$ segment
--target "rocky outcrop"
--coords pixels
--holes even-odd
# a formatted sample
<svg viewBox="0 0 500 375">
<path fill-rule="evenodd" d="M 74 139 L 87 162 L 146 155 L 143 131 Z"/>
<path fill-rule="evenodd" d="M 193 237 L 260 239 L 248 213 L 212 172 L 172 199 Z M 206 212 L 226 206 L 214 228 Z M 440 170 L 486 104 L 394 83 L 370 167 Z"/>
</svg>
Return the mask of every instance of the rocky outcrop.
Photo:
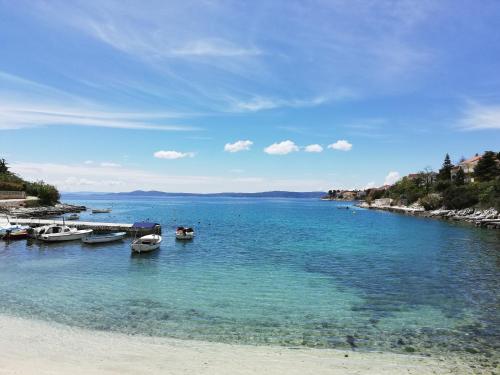
<svg viewBox="0 0 500 375">
<path fill-rule="evenodd" d="M 458 210 L 448 210 L 443 208 L 437 210 L 427 211 L 421 206 L 417 204 L 414 204 L 410 206 L 403 206 L 391 205 L 392 201 L 388 202 L 386 199 L 376 200 L 370 204 L 366 202 L 361 202 L 358 206 L 362 208 L 377 209 L 419 216 L 438 218 L 447 220 L 462 221 L 471 223 L 477 226 L 496 229 L 500 229 L 500 214 L 496 209 L 492 208 L 487 209 L 469 208 Z"/>
<path fill-rule="evenodd" d="M 24 218 L 35 217 L 45 217 L 58 216 L 62 215 L 66 213 L 81 212 L 86 210 L 86 206 L 78 206 L 60 203 L 53 206 L 24 207 L 19 207 L 11 208 L 7 207 L 2 210 L 3 213 L 12 216 Z"/>
</svg>

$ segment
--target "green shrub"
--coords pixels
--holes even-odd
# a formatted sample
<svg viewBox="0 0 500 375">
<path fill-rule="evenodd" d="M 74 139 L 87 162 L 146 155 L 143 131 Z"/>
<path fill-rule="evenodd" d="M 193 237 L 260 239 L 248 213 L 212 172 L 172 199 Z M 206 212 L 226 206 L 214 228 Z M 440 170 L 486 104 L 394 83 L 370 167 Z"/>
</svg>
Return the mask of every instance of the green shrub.
<svg viewBox="0 0 500 375">
<path fill-rule="evenodd" d="M 420 204 L 427 210 L 433 210 L 437 209 L 441 207 L 443 203 L 443 200 L 440 194 L 432 193 L 425 196 L 420 199 Z"/>
</svg>

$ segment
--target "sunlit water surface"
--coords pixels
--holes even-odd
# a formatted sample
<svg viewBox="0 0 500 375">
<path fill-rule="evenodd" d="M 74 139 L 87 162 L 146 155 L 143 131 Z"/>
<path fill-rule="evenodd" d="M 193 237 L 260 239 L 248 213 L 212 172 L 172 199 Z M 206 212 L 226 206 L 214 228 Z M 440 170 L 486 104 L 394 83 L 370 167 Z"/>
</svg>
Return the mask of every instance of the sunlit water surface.
<svg viewBox="0 0 500 375">
<path fill-rule="evenodd" d="M 451 352 L 479 354 L 494 359 L 498 354 L 500 336 L 499 299 L 500 237 L 498 232 L 434 220 L 359 209 L 337 209 L 338 203 L 306 199 L 144 198 L 131 200 L 83 200 L 69 202 L 94 207 L 113 207 L 112 214 L 81 214 L 81 220 L 127 222 L 148 219 L 162 223 L 164 240 L 160 250 L 150 255 L 130 256 L 130 237 L 122 242 L 89 246 L 78 242 L 51 244 L 28 241 L 0 242 L 0 313 L 40 319 L 93 329 L 118 331 L 127 333 L 237 343 L 338 348 L 350 348 L 350 335 L 359 350 L 386 350 L 430 354 Z M 173 235 L 177 224 L 195 226 L 196 238 L 191 242 L 177 242 Z"/>
</svg>

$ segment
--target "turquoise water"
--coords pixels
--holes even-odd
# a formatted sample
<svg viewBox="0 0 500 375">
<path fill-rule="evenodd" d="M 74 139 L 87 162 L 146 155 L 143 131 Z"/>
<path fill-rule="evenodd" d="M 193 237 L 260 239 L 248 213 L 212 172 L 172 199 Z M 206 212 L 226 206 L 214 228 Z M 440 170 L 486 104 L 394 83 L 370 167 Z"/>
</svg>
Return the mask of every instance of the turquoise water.
<svg viewBox="0 0 500 375">
<path fill-rule="evenodd" d="M 130 333 L 225 342 L 332 348 L 350 348 L 347 336 L 353 336 L 358 350 L 387 350 L 428 354 L 452 352 L 469 353 L 477 350 L 487 358 L 497 356 L 500 336 L 499 300 L 500 260 L 500 236 L 498 232 L 434 220 L 360 209 L 335 209 L 339 203 L 305 199 L 281 199 L 170 198 L 103 201 L 70 201 L 90 207 L 114 207 L 111 214 L 81 214 L 81 220 L 128 222 L 149 219 L 162 223 L 164 241 L 159 252 L 131 257 L 130 241 L 94 246 L 78 243 L 48 244 L 31 241 L 0 242 L 0 313 L 47 320 L 81 327 Z M 175 225 L 194 225 L 197 236 L 192 242 L 175 242 L 174 234 Z"/>
</svg>

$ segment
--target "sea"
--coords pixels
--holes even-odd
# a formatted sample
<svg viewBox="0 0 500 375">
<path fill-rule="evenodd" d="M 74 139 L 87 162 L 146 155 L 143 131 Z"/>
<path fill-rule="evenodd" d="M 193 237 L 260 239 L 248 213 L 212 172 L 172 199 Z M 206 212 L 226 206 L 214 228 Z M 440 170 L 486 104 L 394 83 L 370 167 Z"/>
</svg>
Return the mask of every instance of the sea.
<svg viewBox="0 0 500 375">
<path fill-rule="evenodd" d="M 292 198 L 146 197 L 99 199 L 83 196 L 64 201 L 92 208 L 113 208 L 110 214 L 92 214 L 89 210 L 81 213 L 81 220 L 130 223 L 145 220 L 161 224 L 163 241 L 159 250 L 149 254 L 133 255 L 130 250 L 131 237 L 109 244 L 87 245 L 77 241 L 62 243 L 45 243 L 32 240 L 0 241 L 0 314 L 47 321 L 94 330 L 114 331 L 134 335 L 158 336 L 240 344 L 341 349 L 439 355 L 451 354 L 480 356 L 491 363 L 498 360 L 500 341 L 500 231 L 476 228 L 470 225 L 358 208 L 351 203 Z M 176 241 L 175 229 L 178 225 L 192 226 L 197 234 L 193 241 Z"/>
</svg>

